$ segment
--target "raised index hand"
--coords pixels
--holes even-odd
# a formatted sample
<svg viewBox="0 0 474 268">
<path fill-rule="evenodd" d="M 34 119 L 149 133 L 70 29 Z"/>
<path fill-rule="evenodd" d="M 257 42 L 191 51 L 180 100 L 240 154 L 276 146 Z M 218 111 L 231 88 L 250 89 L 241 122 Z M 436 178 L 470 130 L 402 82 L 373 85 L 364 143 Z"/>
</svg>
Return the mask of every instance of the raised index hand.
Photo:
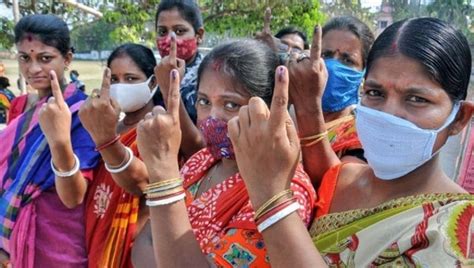
<svg viewBox="0 0 474 268">
<path fill-rule="evenodd" d="M 150 179 L 169 179 L 178 176 L 178 166 L 177 159 L 181 141 L 181 133 L 179 116 L 180 96 L 179 90 L 180 86 L 179 72 L 174 68 L 169 75 L 170 82 L 169 83 L 167 106 L 167 110 L 160 106 L 156 106 L 151 113 L 148 113 L 143 120 L 141 120 L 137 127 L 137 143 L 139 151 L 148 169 L 150 175 Z"/>
<path fill-rule="evenodd" d="M 257 206 L 276 193 L 288 188 L 299 158 L 299 143 L 295 128 L 287 111 L 288 99 L 288 72 L 284 66 L 279 66 L 276 72 L 274 92 L 270 111 L 262 99 L 255 97 L 251 98 L 248 105 L 241 108 L 238 116 L 229 121 L 229 135 L 235 150 L 237 163 L 246 185 L 253 204 Z"/>
<path fill-rule="evenodd" d="M 65 145 L 70 144 L 71 114 L 69 108 L 64 99 L 56 73 L 52 71 L 50 72 L 52 97 L 49 98 L 46 103 L 44 103 L 39 112 L 39 120 L 40 126 L 47 140 L 50 147 L 57 145 Z"/>
</svg>

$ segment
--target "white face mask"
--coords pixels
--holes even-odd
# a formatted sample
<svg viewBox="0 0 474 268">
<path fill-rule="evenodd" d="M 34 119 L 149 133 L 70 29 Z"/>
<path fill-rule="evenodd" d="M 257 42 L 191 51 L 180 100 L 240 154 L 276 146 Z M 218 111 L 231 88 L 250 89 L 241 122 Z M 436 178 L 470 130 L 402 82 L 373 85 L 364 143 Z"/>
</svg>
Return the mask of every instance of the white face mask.
<svg viewBox="0 0 474 268">
<path fill-rule="evenodd" d="M 364 150 L 364 155 L 377 177 L 384 180 L 391 180 L 399 178 L 409 173 L 422 165 L 431 159 L 439 150 L 433 154 L 433 148 L 438 133 L 450 125 L 454 120 L 460 108 L 460 104 L 456 102 L 451 113 L 442 127 L 435 129 L 421 129 L 411 122 L 387 113 L 359 105 L 357 107 L 356 122 L 357 133 Z"/>
<path fill-rule="evenodd" d="M 121 83 L 115 84 L 110 85 L 110 96 L 120 105 L 122 112 L 128 113 L 130 112 L 134 112 L 144 107 L 151 99 L 155 93 L 158 87 L 150 89 L 149 84 L 151 80 L 154 76 L 152 75 L 148 80 L 142 83 L 132 84 Z"/>
</svg>

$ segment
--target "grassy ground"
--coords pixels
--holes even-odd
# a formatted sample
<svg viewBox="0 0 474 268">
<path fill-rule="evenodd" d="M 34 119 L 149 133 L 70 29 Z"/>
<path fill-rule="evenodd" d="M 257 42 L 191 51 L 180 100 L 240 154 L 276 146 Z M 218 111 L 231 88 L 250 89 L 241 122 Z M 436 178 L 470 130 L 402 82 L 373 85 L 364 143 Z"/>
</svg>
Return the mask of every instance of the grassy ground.
<svg viewBox="0 0 474 268">
<path fill-rule="evenodd" d="M 68 70 L 76 70 L 80 73 L 79 79 L 86 85 L 86 89 L 89 93 L 92 89 L 100 87 L 102 78 L 103 69 L 105 65 L 105 62 L 95 61 L 86 61 L 74 60 Z M 18 68 L 18 64 L 16 60 L 12 60 L 0 59 L 1 63 L 5 64 L 6 70 L 6 76 L 9 78 L 11 86 L 10 89 L 14 91 L 15 95 L 19 93 L 16 83 L 18 76 L 19 69 Z M 66 71 L 67 75 L 67 79 L 69 79 L 69 71 Z"/>
</svg>

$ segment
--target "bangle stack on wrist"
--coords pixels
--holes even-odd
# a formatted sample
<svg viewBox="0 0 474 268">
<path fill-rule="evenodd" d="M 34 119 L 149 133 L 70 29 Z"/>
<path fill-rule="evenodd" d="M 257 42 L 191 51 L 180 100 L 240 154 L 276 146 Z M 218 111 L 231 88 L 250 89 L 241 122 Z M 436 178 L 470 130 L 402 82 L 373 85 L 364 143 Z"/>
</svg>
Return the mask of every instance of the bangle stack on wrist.
<svg viewBox="0 0 474 268">
<path fill-rule="evenodd" d="M 319 142 L 326 138 L 328 134 L 328 132 L 327 130 L 323 132 L 318 134 L 307 137 L 304 137 L 300 138 L 301 146 L 304 147 L 308 147 L 318 143 Z"/>
<path fill-rule="evenodd" d="M 180 178 L 177 178 L 168 180 L 149 184 L 145 189 L 144 193 L 146 196 L 146 206 L 159 206 L 171 204 L 181 200 L 185 198 L 185 191 L 183 187 L 183 180 Z"/>
<path fill-rule="evenodd" d="M 281 192 L 277 194 L 263 204 L 260 208 L 256 210 L 255 215 L 255 223 L 256 221 L 258 231 L 262 232 L 271 226 L 289 215 L 295 211 L 298 210 L 300 206 L 297 201 L 296 197 L 293 196 L 293 191 L 288 189 Z"/>
</svg>

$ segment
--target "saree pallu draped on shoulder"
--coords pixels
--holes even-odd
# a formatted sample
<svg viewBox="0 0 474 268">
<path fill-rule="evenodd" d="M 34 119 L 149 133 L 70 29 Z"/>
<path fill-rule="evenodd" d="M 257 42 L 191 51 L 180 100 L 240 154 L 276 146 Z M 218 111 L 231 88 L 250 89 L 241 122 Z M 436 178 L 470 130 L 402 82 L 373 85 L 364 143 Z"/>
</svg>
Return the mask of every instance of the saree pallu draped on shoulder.
<svg viewBox="0 0 474 268">
<path fill-rule="evenodd" d="M 13 264 L 16 259 L 21 260 L 22 264 L 17 267 L 30 267 L 34 258 L 35 225 L 36 213 L 31 204 L 43 192 L 54 187 L 55 177 L 50 167 L 51 155 L 47 141 L 41 130 L 38 120 L 38 114 L 41 107 L 47 98 L 38 101 L 36 106 L 16 118 L 0 135 L 2 143 L 0 150 L 0 180 L 1 185 L 0 192 L 0 248 L 11 254 Z M 71 131 L 71 138 L 74 152 L 80 160 L 80 170 L 89 170 L 94 168 L 98 161 L 98 153 L 94 151 L 94 144 L 89 135 L 81 125 L 77 112 L 86 96 L 81 92 L 76 90 L 74 86 L 70 85 L 64 90 L 64 96 L 72 114 Z M 22 229 L 15 238 L 15 241 L 11 240 L 12 234 L 17 227 Z M 18 217 L 21 210 L 25 216 Z"/>
<path fill-rule="evenodd" d="M 316 219 L 310 231 L 314 243 L 330 267 L 457 267 L 474 264 L 474 223 L 473 219 L 474 211 L 474 197 L 468 194 L 425 194 L 396 199 L 371 209 L 364 209 L 328 214 Z"/>
</svg>

